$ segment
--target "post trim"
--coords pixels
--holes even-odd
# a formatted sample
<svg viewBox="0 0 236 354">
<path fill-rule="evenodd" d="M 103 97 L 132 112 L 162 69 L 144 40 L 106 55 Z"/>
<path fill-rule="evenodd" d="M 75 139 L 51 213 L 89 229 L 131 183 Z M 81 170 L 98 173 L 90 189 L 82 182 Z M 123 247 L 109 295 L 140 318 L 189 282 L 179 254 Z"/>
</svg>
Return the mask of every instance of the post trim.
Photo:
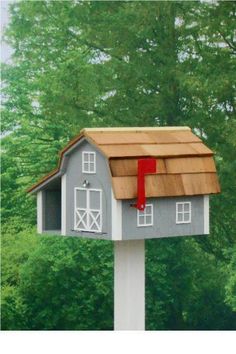
<svg viewBox="0 0 236 354">
<path fill-rule="evenodd" d="M 120 200 L 116 200 L 114 196 L 113 190 L 111 188 L 111 198 L 112 216 L 112 221 L 111 219 L 112 227 L 112 240 L 117 241 L 122 240 L 122 201 Z"/>
<path fill-rule="evenodd" d="M 208 234 L 210 233 L 209 220 L 209 195 L 204 195 L 204 234 Z"/>
</svg>

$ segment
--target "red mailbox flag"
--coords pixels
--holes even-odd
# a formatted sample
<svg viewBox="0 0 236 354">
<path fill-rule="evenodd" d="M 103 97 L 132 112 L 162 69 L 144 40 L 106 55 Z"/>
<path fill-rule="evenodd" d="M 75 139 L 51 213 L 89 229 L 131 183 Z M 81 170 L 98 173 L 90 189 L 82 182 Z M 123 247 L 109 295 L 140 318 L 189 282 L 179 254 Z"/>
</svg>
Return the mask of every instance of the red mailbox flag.
<svg viewBox="0 0 236 354">
<path fill-rule="evenodd" d="M 138 173 L 137 190 L 138 200 L 137 198 L 137 203 L 133 206 L 142 211 L 145 209 L 146 205 L 145 185 L 145 174 L 151 173 L 155 173 L 156 171 L 156 159 L 154 158 L 148 158 L 144 159 L 139 159 L 138 162 Z"/>
</svg>

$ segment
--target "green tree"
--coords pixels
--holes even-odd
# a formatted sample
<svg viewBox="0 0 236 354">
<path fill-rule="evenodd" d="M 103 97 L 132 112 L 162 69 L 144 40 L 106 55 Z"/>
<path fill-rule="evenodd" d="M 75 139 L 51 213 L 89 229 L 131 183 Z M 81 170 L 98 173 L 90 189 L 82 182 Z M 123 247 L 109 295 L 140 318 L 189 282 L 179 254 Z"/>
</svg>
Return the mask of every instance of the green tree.
<svg viewBox="0 0 236 354">
<path fill-rule="evenodd" d="M 227 256 L 229 257 L 229 261 L 226 265 L 225 268 L 225 272 L 227 275 L 226 280 L 227 278 L 226 289 L 226 303 L 231 307 L 233 311 L 236 311 L 236 249 L 235 251 L 236 246 L 234 246 L 234 248 L 227 252 Z"/>
<path fill-rule="evenodd" d="M 4 235 L 2 239 L 2 294 L 1 298 L 2 304 L 2 314 L 1 323 L 4 330 L 28 329 L 55 330 L 84 330 L 93 329 L 108 330 L 113 328 L 113 272 L 112 243 L 92 240 L 86 240 L 74 238 L 62 238 L 55 236 L 45 236 L 37 237 L 34 228 L 24 226 L 24 230 L 19 230 L 19 220 L 8 227 L 4 226 Z"/>
<path fill-rule="evenodd" d="M 1 324 L 1 329 L 15 330 L 26 329 L 25 316 L 25 312 L 26 308 L 21 297 L 19 292 L 20 276 L 20 270 L 22 265 L 26 263 L 32 252 L 37 248 L 39 241 L 35 234 L 34 227 L 23 224 L 21 219 L 14 217 L 2 227 L 1 248 Z"/>
<path fill-rule="evenodd" d="M 19 181 L 23 188 L 56 165 L 58 150 L 84 126 L 101 125 L 164 125 L 185 124 L 191 126 L 209 145 L 217 154 L 217 161 L 224 193 L 214 201 L 213 228 L 221 231 L 213 233 L 212 243 L 204 245 L 214 252 L 219 251 L 217 234 L 221 236 L 220 244 L 232 244 L 236 215 L 231 206 L 235 205 L 235 165 L 234 161 L 236 128 L 235 117 L 235 45 L 233 41 L 235 10 L 235 2 L 204 3 L 199 2 L 100 2 L 48 1 L 27 2 L 23 1 L 12 5 L 11 23 L 6 34 L 8 40 L 15 50 L 12 64 L 3 71 L 5 101 L 4 120 L 3 126 L 8 131 L 13 131 L 6 144 L 6 154 L 12 158 L 24 178 Z M 215 220 L 220 220 L 219 215 L 224 215 L 224 225 Z M 23 207 L 21 213 L 28 209 Z"/>
<path fill-rule="evenodd" d="M 57 237 L 54 237 L 43 240 L 36 252 L 33 253 L 28 261 L 21 269 L 21 279 L 19 291 L 23 301 L 27 309 L 25 313 L 28 329 L 87 330 L 91 329 L 96 330 L 109 330 L 113 328 L 113 300 L 112 291 L 113 265 L 111 247 L 111 243 L 104 245 L 101 241 L 99 242 L 92 240 L 79 240 L 71 238 L 63 240 Z"/>
<path fill-rule="evenodd" d="M 230 279 L 224 267 L 224 263 L 220 261 L 213 255 L 203 251 L 199 244 L 195 242 L 195 237 L 186 237 L 182 238 L 175 238 L 167 240 L 147 240 L 147 247 L 146 288 L 146 303 L 147 329 L 163 329 L 167 330 L 186 329 L 200 330 L 213 329 L 231 329 L 236 328 L 236 317 L 229 306 L 225 302 L 225 286 L 228 286 L 230 296 L 228 298 L 235 301 L 235 293 L 232 288 Z M 233 271 L 230 277 L 234 276 Z"/>
<path fill-rule="evenodd" d="M 2 222 L 18 224 L 13 230 L 9 249 L 16 250 L 19 235 L 29 235 L 27 223 L 35 224 L 35 200 L 25 193 L 26 188 L 56 165 L 58 150 L 84 126 L 103 126 L 188 125 L 215 151 L 222 191 L 221 196 L 211 197 L 211 236 L 185 240 L 157 240 L 148 242 L 147 258 L 148 300 L 148 325 L 150 329 L 160 328 L 215 329 L 235 327 L 233 312 L 236 295 L 233 268 L 235 251 L 233 247 L 236 228 L 236 163 L 235 156 L 236 138 L 235 101 L 235 23 L 236 3 L 232 1 L 225 2 L 175 1 L 138 1 L 80 2 L 72 1 L 21 1 L 11 5 L 11 20 L 6 33 L 6 39 L 14 49 L 11 63 L 3 66 L 3 130 L 6 135 L 2 140 L 3 153 L 2 184 Z M 87 322 L 84 328 L 111 328 L 111 303 L 103 308 L 107 315 L 104 319 L 99 315 L 93 319 L 96 300 L 105 301 L 105 293 L 89 283 L 97 295 L 87 303 L 85 294 L 77 288 L 79 297 L 71 298 L 72 307 L 65 305 L 58 294 L 66 290 L 60 278 L 60 272 L 72 278 L 70 285 L 77 281 L 76 272 L 93 272 L 94 263 L 88 266 L 89 242 L 82 245 L 84 253 L 79 266 L 75 261 L 81 252 L 72 246 L 79 240 L 59 240 L 36 243 L 34 252 L 30 246 L 26 258 L 5 258 L 3 269 L 8 275 L 12 267 L 12 274 L 20 280 L 13 285 L 8 277 L 4 283 L 4 297 L 5 328 L 12 328 L 15 315 L 19 328 L 82 328 L 79 320 L 83 306 L 76 307 L 80 298 L 86 309 Z M 61 261 L 54 258 L 53 251 L 55 246 L 55 257 L 61 253 L 65 254 L 65 274 Z M 109 274 L 97 278 L 99 286 L 110 281 Z M 50 284 L 50 299 L 39 289 Z M 100 244 L 95 243 L 92 253 L 101 252 Z M 37 261 L 41 268 L 40 275 L 36 267 Z M 50 271 L 45 273 L 46 266 L 50 266 Z M 44 308 L 44 295 L 48 302 Z M 74 256 L 68 257 L 69 249 Z M 105 269 L 102 261 L 98 266 Z"/>
</svg>

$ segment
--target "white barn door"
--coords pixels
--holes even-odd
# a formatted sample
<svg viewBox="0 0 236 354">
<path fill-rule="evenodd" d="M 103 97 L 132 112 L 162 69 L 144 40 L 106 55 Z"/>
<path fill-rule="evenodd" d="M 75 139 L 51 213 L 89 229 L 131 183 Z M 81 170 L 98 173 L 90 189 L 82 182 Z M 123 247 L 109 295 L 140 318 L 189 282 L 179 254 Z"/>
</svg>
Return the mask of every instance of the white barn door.
<svg viewBox="0 0 236 354">
<path fill-rule="evenodd" d="M 75 197 L 74 195 L 75 204 L 74 229 L 78 231 L 97 232 L 102 232 L 102 190 L 95 189 L 81 188 L 75 188 Z"/>
</svg>

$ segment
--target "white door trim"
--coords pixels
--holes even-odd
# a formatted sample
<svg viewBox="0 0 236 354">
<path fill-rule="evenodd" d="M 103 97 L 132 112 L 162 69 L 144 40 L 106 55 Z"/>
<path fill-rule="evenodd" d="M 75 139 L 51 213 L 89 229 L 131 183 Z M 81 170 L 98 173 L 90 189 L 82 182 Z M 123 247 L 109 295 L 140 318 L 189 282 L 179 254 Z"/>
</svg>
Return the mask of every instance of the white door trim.
<svg viewBox="0 0 236 354">
<path fill-rule="evenodd" d="M 87 188 L 75 187 L 74 192 L 74 230 L 79 231 L 95 232 L 99 233 L 102 232 L 102 190 L 100 189 L 93 189 Z M 76 205 L 76 199 L 77 201 L 76 195 L 78 190 L 85 191 L 86 193 L 86 207 L 84 208 L 80 207 Z M 93 208 L 91 204 L 91 193 L 94 192 L 98 192 L 99 194 L 99 209 Z M 79 226 L 82 222 L 83 227 L 79 227 Z"/>
</svg>

